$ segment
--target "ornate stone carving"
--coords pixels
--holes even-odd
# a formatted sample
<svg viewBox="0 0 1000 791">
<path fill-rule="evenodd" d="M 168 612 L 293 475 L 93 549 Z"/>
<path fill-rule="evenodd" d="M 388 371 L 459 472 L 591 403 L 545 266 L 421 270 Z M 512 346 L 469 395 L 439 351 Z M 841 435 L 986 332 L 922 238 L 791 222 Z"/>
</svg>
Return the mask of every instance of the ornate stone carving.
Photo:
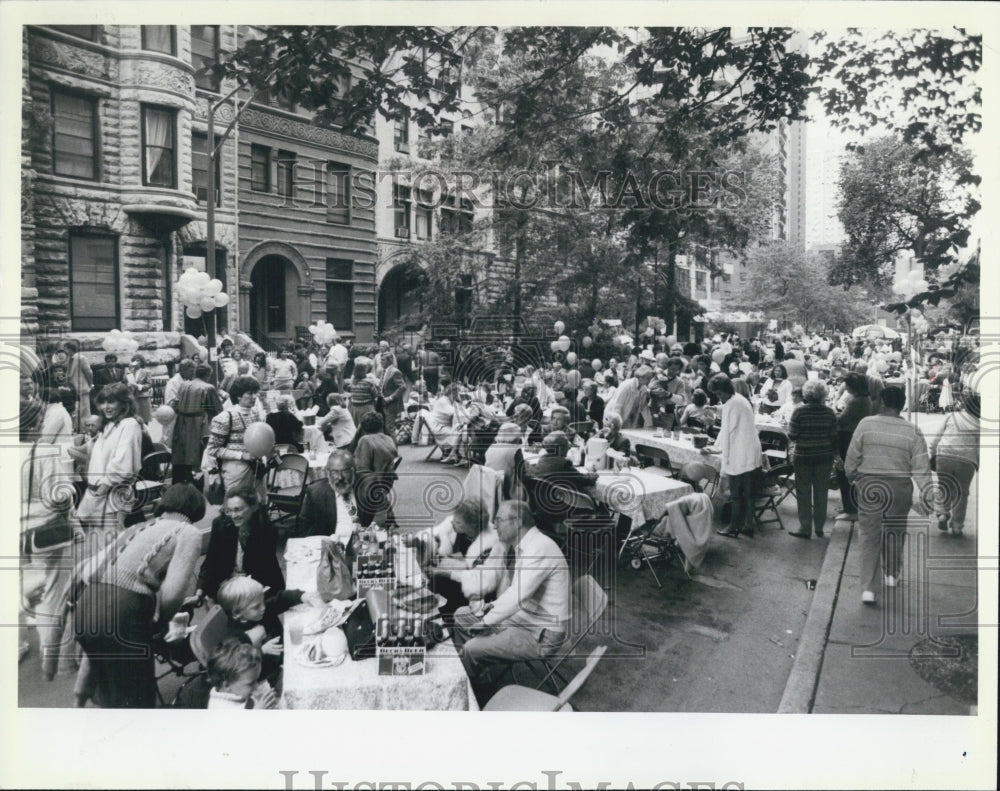
<svg viewBox="0 0 1000 791">
<path fill-rule="evenodd" d="M 316 143 L 322 145 L 348 151 L 373 160 L 377 160 L 378 150 L 377 143 L 333 130 L 250 108 L 242 114 L 241 120 L 245 125 Z"/>
<path fill-rule="evenodd" d="M 64 43 L 60 43 L 33 37 L 30 46 L 31 58 L 78 74 L 115 81 L 118 79 L 118 66 L 117 62 L 104 56 L 100 53 L 87 50 Z"/>
<path fill-rule="evenodd" d="M 240 274 L 241 280 L 250 281 L 253 269 L 257 262 L 269 255 L 275 255 L 283 258 L 293 265 L 299 275 L 300 283 L 300 288 L 306 288 L 311 292 L 313 286 L 309 265 L 305 258 L 292 246 L 283 242 L 273 242 L 263 242 L 253 247 L 245 256 L 240 266 Z"/>
<path fill-rule="evenodd" d="M 194 88 L 194 81 L 192 76 L 178 68 L 171 67 L 165 64 L 143 63 L 136 67 L 134 77 L 136 84 L 147 87 L 156 87 L 169 89 L 187 95 L 193 94 Z"/>
<path fill-rule="evenodd" d="M 39 196 L 35 197 L 39 206 L 46 203 L 58 214 L 64 227 L 89 227 L 106 229 L 118 234 L 125 234 L 128 228 L 128 217 L 120 205 L 98 201 L 57 196 Z"/>
<path fill-rule="evenodd" d="M 191 221 L 177 232 L 183 244 L 204 243 L 207 237 L 207 228 L 204 220 Z M 215 228 L 215 237 L 216 245 L 226 248 L 230 255 L 236 255 L 236 234 L 235 227 L 229 223 L 217 222 Z"/>
<path fill-rule="evenodd" d="M 21 196 L 21 210 L 22 226 L 34 225 L 33 201 L 34 187 L 36 172 L 31 169 L 22 169 Z"/>
</svg>

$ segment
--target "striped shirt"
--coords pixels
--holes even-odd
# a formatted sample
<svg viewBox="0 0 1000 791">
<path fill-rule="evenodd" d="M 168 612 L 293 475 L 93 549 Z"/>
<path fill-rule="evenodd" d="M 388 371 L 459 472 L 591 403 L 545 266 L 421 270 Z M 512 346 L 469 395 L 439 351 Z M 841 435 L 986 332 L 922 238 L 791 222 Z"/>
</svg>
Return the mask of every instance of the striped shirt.
<svg viewBox="0 0 1000 791">
<path fill-rule="evenodd" d="M 837 450 L 837 419 L 832 409 L 822 404 L 805 403 L 793 412 L 789 425 L 788 436 L 795 441 L 794 455 L 796 459 L 817 461 L 833 458 Z"/>
<path fill-rule="evenodd" d="M 911 474 L 921 478 L 929 477 L 929 458 L 926 443 L 922 432 L 903 418 L 886 415 L 876 415 L 861 420 L 854 434 L 845 459 L 845 472 L 851 480 L 860 475 Z"/>
</svg>

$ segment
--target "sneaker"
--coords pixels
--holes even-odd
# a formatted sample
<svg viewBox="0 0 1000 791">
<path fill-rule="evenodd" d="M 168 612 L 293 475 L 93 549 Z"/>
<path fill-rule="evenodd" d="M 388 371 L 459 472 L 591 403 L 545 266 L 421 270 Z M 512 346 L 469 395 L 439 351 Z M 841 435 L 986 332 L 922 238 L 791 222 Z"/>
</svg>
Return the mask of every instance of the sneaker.
<svg viewBox="0 0 1000 791">
<path fill-rule="evenodd" d="M 862 594 L 862 603 L 866 604 L 870 604 L 875 603 L 875 594 L 871 591 L 866 590 Z"/>
<path fill-rule="evenodd" d="M 835 517 L 835 521 L 850 521 L 852 522 L 857 521 L 858 517 L 856 513 L 840 512 Z"/>
<path fill-rule="evenodd" d="M 896 587 L 897 583 L 897 578 L 891 575 L 885 575 L 884 579 L 884 583 L 887 588 L 892 588 Z"/>
</svg>

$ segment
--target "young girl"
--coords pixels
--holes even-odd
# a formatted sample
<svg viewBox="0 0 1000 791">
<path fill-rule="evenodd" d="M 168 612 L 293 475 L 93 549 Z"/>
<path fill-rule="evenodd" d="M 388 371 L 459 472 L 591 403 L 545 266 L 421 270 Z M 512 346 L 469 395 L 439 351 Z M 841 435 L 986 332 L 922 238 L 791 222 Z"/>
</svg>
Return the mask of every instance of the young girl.
<svg viewBox="0 0 1000 791">
<path fill-rule="evenodd" d="M 258 708 L 271 709 L 277 707 L 277 695 L 267 682 L 259 682 L 262 669 L 262 651 L 243 639 L 234 636 L 225 638 L 213 651 L 208 663 L 208 676 L 212 687 L 208 704 L 208 709 L 247 709 Z"/>
</svg>

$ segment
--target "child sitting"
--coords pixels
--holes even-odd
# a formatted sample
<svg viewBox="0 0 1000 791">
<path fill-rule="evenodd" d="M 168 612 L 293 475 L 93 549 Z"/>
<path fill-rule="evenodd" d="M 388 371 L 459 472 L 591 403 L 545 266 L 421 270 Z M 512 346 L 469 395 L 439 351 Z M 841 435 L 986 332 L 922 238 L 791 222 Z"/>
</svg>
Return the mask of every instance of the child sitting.
<svg viewBox="0 0 1000 791">
<path fill-rule="evenodd" d="M 322 601 L 318 594 L 305 594 L 300 590 L 285 590 L 266 596 L 267 589 L 251 577 L 238 574 L 223 582 L 218 588 L 217 601 L 229 617 L 230 632 L 236 636 L 245 635 L 255 647 L 259 648 L 264 656 L 263 675 L 265 679 L 272 680 L 280 673 L 283 648 L 281 644 L 282 626 L 278 616 L 294 606 L 303 602 L 303 596 L 310 603 L 315 603 L 314 599 Z"/>
<path fill-rule="evenodd" d="M 260 649 L 252 645 L 243 637 L 232 636 L 224 639 L 213 651 L 208 662 L 208 676 L 212 687 L 208 704 L 208 709 L 233 709 L 276 708 L 278 696 L 266 681 L 258 683 L 262 668 L 262 654 Z"/>
</svg>

